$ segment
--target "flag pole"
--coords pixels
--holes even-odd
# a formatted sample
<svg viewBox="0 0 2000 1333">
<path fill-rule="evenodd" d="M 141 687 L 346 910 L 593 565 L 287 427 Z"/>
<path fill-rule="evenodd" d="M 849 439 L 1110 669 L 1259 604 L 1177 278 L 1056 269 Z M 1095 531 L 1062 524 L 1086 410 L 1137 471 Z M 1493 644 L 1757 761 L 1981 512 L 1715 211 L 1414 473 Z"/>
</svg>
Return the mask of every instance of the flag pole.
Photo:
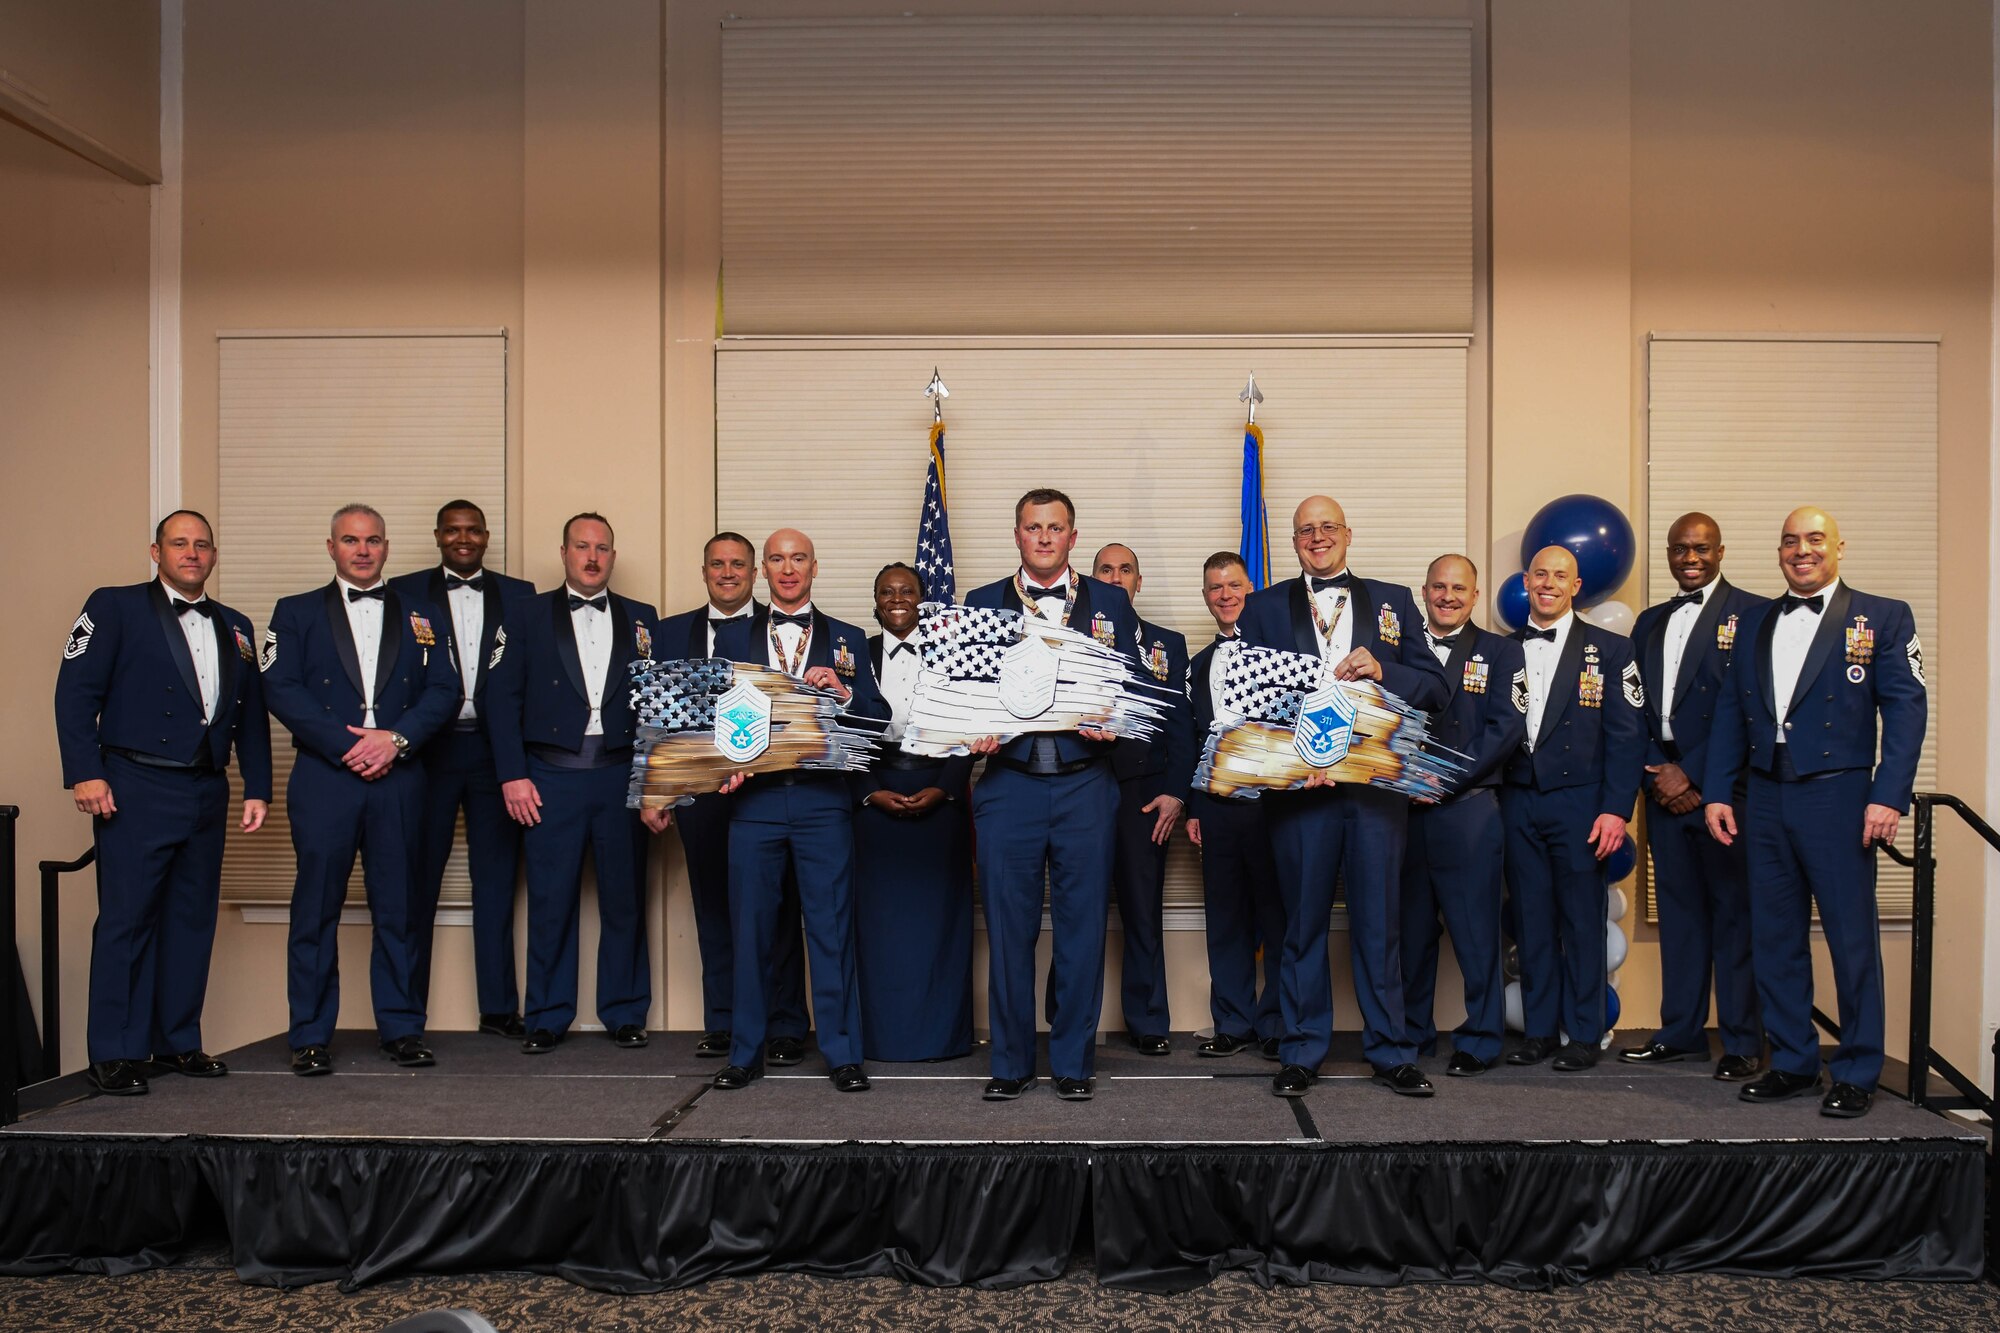
<svg viewBox="0 0 2000 1333">
<path fill-rule="evenodd" d="M 1244 389 L 1238 396 L 1240 401 L 1247 403 L 1247 412 L 1246 425 L 1254 425 L 1257 405 L 1264 400 L 1264 396 L 1257 386 L 1252 372 Z"/>
<path fill-rule="evenodd" d="M 932 378 L 924 391 L 924 396 L 932 401 L 934 414 L 933 419 L 934 425 L 942 420 L 942 407 L 944 399 L 949 397 L 949 391 L 941 377 L 938 369 L 934 366 Z"/>
</svg>

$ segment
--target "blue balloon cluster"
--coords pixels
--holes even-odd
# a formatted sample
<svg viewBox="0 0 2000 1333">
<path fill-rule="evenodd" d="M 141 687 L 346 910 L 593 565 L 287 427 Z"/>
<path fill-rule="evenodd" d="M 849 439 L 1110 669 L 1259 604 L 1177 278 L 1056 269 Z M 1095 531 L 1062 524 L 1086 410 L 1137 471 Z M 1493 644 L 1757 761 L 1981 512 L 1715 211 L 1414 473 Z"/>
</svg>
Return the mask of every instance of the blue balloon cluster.
<svg viewBox="0 0 2000 1333">
<path fill-rule="evenodd" d="M 1622 511 L 1605 499 L 1583 494 L 1570 494 L 1552 500 L 1539 509 L 1522 532 L 1521 565 L 1529 567 L 1536 553 L 1549 545 L 1569 548 L 1576 560 L 1583 589 L 1576 603 L 1587 608 L 1609 599 L 1630 574 L 1637 558 L 1634 530 Z M 1500 613 L 1506 619 L 1509 589 L 1515 579 L 1502 586 Z M 1517 627 L 1527 621 L 1525 589 L 1520 595 L 1521 619 L 1511 622 Z"/>
<path fill-rule="evenodd" d="M 1636 868 L 1638 853 L 1636 840 L 1628 833 L 1619 846 L 1603 862 L 1604 875 L 1606 884 L 1618 884 L 1630 876 Z"/>
<path fill-rule="evenodd" d="M 1517 630 L 1527 624 L 1530 608 L 1524 574 L 1517 571 L 1502 582 L 1495 601 L 1495 611 L 1503 626 L 1509 630 Z"/>
<path fill-rule="evenodd" d="M 1606 1005 L 1606 1028 L 1607 1032 L 1615 1029 L 1621 1013 L 1621 1002 L 1617 991 L 1615 987 L 1607 985 L 1605 993 Z"/>
</svg>

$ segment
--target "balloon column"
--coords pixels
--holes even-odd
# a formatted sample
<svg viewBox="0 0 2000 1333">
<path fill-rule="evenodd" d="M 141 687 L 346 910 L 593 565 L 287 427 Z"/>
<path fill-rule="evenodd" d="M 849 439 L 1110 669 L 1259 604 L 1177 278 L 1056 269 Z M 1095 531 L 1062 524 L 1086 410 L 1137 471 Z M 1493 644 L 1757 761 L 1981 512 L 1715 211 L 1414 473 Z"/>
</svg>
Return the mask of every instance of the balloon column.
<svg viewBox="0 0 2000 1333">
<path fill-rule="evenodd" d="M 1530 520 L 1523 532 L 1521 558 L 1524 568 L 1530 565 L 1536 553 L 1549 545 L 1567 547 L 1576 559 L 1582 590 L 1577 600 L 1582 607 L 1593 607 L 1606 600 L 1629 576 L 1636 560 L 1636 540 L 1631 524 L 1615 505 L 1599 497 L 1571 493 L 1546 503 Z"/>
</svg>

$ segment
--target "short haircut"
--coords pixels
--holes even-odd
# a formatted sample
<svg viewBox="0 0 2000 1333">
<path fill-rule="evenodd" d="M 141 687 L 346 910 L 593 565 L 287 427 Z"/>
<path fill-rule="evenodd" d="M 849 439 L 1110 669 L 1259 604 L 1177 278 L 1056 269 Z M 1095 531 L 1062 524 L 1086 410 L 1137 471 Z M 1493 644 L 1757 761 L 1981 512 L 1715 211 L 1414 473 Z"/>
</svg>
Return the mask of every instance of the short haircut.
<svg viewBox="0 0 2000 1333">
<path fill-rule="evenodd" d="M 920 600 L 928 600 L 929 596 L 927 582 L 919 571 L 906 562 L 894 561 L 882 567 L 871 582 L 871 589 L 886 573 L 899 570 L 909 573 L 917 584 Z"/>
<path fill-rule="evenodd" d="M 1219 550 L 1208 557 L 1202 565 L 1204 575 L 1216 572 L 1232 566 L 1243 568 L 1247 575 L 1247 563 L 1239 553 L 1233 551 Z"/>
<path fill-rule="evenodd" d="M 1434 558 L 1426 567 L 1426 581 L 1428 581 L 1437 564 L 1446 560 L 1460 560 L 1465 562 L 1472 571 L 1472 582 L 1475 589 L 1478 584 L 1479 573 L 1476 563 L 1468 556 L 1458 553 L 1445 553 Z"/>
<path fill-rule="evenodd" d="M 467 499 L 454 499 L 441 506 L 437 513 L 434 526 L 441 530 L 445 525 L 445 516 L 450 512 L 456 510 L 468 510 L 478 515 L 482 528 L 486 523 L 486 517 L 481 506 Z"/>
<path fill-rule="evenodd" d="M 1018 527 L 1026 507 L 1060 503 L 1066 509 L 1070 526 L 1074 527 L 1076 514 L 1075 506 L 1068 496 L 1059 490 L 1051 488 L 1036 488 L 1028 491 L 1018 500 L 1015 509 L 1015 520 Z"/>
<path fill-rule="evenodd" d="M 578 521 L 594 521 L 606 527 L 607 534 L 615 546 L 615 534 L 608 520 L 601 514 L 594 511 L 585 511 L 574 515 L 564 523 L 562 533 L 562 546 L 567 548 L 572 526 Z"/>
<path fill-rule="evenodd" d="M 1115 547 L 1128 551 L 1132 556 L 1132 562 L 1136 571 L 1140 571 L 1141 563 L 1135 549 L 1125 542 L 1110 542 L 1099 548 L 1093 559 L 1093 565 L 1097 564 L 1106 551 Z"/>
<path fill-rule="evenodd" d="M 378 510 L 367 504 L 357 502 L 344 505 L 335 511 L 330 520 L 330 536 L 332 529 L 337 527 L 342 519 L 357 515 L 365 515 L 373 518 L 386 537 L 386 521 Z"/>
<path fill-rule="evenodd" d="M 163 542 L 164 528 L 167 522 L 174 518 L 182 516 L 190 516 L 200 521 L 208 531 L 211 545 L 215 544 L 213 526 L 205 516 L 198 511 L 183 508 L 175 510 L 162 517 L 156 525 L 154 540 L 156 546 Z"/>
<path fill-rule="evenodd" d="M 703 548 L 703 560 L 705 564 L 715 544 L 726 542 L 741 544 L 750 554 L 752 563 L 755 563 L 757 556 L 757 547 L 746 537 L 734 531 L 724 530 L 716 533 L 705 542 Z"/>
</svg>

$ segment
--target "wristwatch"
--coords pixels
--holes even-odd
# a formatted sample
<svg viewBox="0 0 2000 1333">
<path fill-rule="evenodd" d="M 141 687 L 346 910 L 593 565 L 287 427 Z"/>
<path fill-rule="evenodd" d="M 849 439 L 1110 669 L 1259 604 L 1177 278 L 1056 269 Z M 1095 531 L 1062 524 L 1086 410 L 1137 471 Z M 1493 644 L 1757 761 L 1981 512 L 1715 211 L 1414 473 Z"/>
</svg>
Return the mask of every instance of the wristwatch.
<svg viewBox="0 0 2000 1333">
<path fill-rule="evenodd" d="M 390 730 L 388 734 L 398 753 L 398 758 L 406 757 L 410 753 L 411 745 L 409 740 L 399 733 Z"/>
</svg>

